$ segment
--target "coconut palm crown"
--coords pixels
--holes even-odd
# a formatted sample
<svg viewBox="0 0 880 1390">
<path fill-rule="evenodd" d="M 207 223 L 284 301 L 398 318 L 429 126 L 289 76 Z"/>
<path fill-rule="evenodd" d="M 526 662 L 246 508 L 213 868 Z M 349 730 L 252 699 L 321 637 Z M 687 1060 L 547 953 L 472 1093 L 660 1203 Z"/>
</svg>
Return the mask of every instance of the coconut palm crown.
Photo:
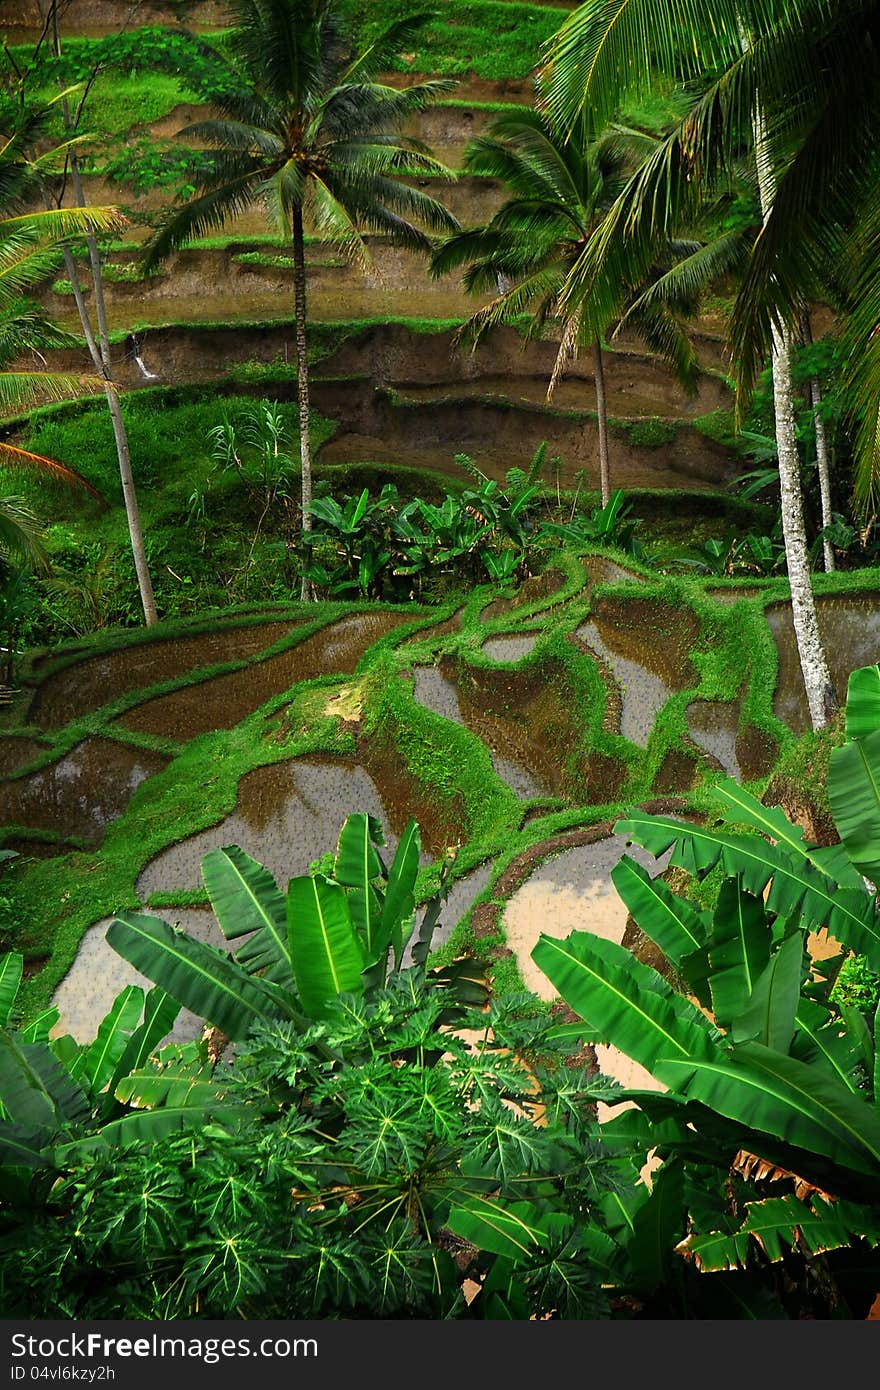
<svg viewBox="0 0 880 1390">
<path fill-rule="evenodd" d="M 264 206 L 271 224 L 292 242 L 302 471 L 302 527 L 310 530 L 311 470 L 306 322 L 305 221 L 323 239 L 341 247 L 355 264 L 371 260 L 365 233 L 383 234 L 391 242 L 419 252 L 432 249 L 431 233 L 454 231 L 459 224 L 439 202 L 403 181 L 405 175 L 453 177 L 416 139 L 398 133 L 404 122 L 456 85 L 447 81 L 418 82 L 400 90 L 376 80 L 426 20 L 422 14 L 391 25 L 358 54 L 354 52 L 342 0 L 235 0 L 230 9 L 234 26 L 223 45 L 229 69 L 229 90 L 218 103 L 221 115 L 180 131 L 211 146 L 206 166 L 191 176 L 196 194 L 160 226 L 145 252 L 152 266 L 189 240 L 221 225 L 255 204 Z"/>
</svg>

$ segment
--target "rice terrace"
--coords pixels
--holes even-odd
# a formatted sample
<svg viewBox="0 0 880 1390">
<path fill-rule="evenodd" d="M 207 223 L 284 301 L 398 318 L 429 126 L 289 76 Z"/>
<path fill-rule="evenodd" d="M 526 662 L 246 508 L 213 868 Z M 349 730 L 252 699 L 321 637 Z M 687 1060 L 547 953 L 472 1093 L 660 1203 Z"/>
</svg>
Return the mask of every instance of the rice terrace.
<svg viewBox="0 0 880 1390">
<path fill-rule="evenodd" d="M 876 188 L 880 15 L 876 0 L 524 3 L 514 0 L 35 0 L 5 0 L 0 33 L 0 1315 L 38 1319 L 863 1320 L 880 1316 L 880 274 Z"/>
</svg>

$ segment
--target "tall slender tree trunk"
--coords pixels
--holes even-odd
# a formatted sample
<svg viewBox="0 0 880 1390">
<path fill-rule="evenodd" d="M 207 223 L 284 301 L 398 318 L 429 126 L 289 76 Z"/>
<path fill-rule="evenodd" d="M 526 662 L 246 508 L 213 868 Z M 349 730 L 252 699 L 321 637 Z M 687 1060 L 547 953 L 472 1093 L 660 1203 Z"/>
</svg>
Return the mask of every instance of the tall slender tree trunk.
<svg viewBox="0 0 880 1390">
<path fill-rule="evenodd" d="M 821 409 L 822 398 L 819 377 L 813 376 L 810 382 L 810 398 L 813 420 L 820 493 L 821 511 L 823 529 L 831 525 L 832 517 L 830 471 L 830 462 L 826 428 Z M 827 535 L 823 535 L 823 550 L 825 572 L 833 572 L 835 568 L 833 548 Z M 805 309 L 802 318 L 802 334 L 805 344 L 812 344 L 813 340 L 809 312 Z"/>
<path fill-rule="evenodd" d="M 129 442 L 114 378 L 107 323 L 101 258 L 95 235 L 88 235 L 86 239 L 93 287 L 97 332 L 93 328 L 83 293 L 77 265 L 68 248 L 64 249 L 64 264 L 74 292 L 75 301 L 89 352 L 96 370 L 102 377 L 113 429 L 130 540 L 140 597 L 146 626 L 156 625 L 158 619 L 132 470 Z M 85 209 L 87 202 L 75 151 L 70 153 L 70 170 L 75 205 Z M 69 138 L 75 134 L 66 97 L 61 104 L 65 129 Z M 56 7 L 53 12 L 55 54 L 60 57 L 61 47 Z"/>
<path fill-rule="evenodd" d="M 773 325 L 771 362 L 783 533 L 790 589 L 793 622 L 812 727 L 817 730 L 825 726 L 837 703 L 820 634 L 810 574 L 793 399 L 789 334 Z M 762 219 L 766 223 L 771 210 L 775 190 L 773 173 L 769 160 L 763 116 L 759 105 L 754 120 L 755 155 Z M 747 38 L 741 30 L 743 48 L 747 47 Z"/>
<path fill-rule="evenodd" d="M 610 478 L 607 409 L 603 355 L 601 341 L 597 338 L 593 346 L 595 386 L 596 390 L 601 502 L 603 507 L 608 504 L 610 497 Z"/>
<path fill-rule="evenodd" d="M 310 409 L 307 343 L 307 315 L 305 258 L 302 208 L 295 205 L 292 216 L 294 264 L 295 328 L 301 464 L 302 532 L 307 534 L 313 528 L 310 508 L 312 497 L 312 477 L 310 431 Z M 300 598 L 306 601 L 310 596 L 310 585 L 303 575 Z"/>
</svg>

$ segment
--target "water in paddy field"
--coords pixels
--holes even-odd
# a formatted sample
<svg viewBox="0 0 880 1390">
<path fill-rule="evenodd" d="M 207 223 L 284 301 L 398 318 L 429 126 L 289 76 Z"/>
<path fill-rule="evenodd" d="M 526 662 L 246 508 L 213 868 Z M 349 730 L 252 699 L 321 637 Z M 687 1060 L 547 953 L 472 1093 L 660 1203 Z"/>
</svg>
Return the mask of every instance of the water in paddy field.
<svg viewBox="0 0 880 1390">
<path fill-rule="evenodd" d="M 549 782 L 552 776 L 551 757 L 546 750 L 536 757 L 537 750 L 531 747 L 528 729 L 518 728 L 512 721 L 499 718 L 480 706 L 480 702 L 464 695 L 459 685 L 435 667 L 420 666 L 415 669 L 414 697 L 417 702 L 442 717 L 470 729 L 488 747 L 496 774 L 522 799 L 544 796 L 552 792 Z M 540 766 L 541 758 L 547 765 L 543 770 Z"/>
<path fill-rule="evenodd" d="M 175 678 L 202 667 L 245 659 L 268 647 L 294 630 L 297 625 L 288 621 L 250 625 L 187 637 L 167 638 L 130 644 L 109 653 L 82 659 L 44 680 L 32 701 L 29 717 L 42 727 L 51 730 L 62 728 L 73 720 L 111 703 L 129 692 Z"/>
<path fill-rule="evenodd" d="M 689 655 L 700 633 L 695 615 L 686 609 L 671 610 L 650 600 L 600 600 L 590 620 L 577 628 L 575 635 L 589 646 L 607 664 L 621 692 L 622 704 L 620 733 L 633 743 L 646 748 L 657 715 L 673 693 L 696 683 L 698 678 Z"/>
<path fill-rule="evenodd" d="M 169 759 L 157 753 L 134 748 L 106 738 L 92 737 L 86 739 L 58 761 L 25 777 L 0 781 L 0 824 L 55 831 L 63 836 L 80 838 L 91 849 L 101 844 L 108 823 L 122 815 L 136 789 L 149 777 L 163 768 Z"/>
<path fill-rule="evenodd" d="M 356 613 L 330 624 L 285 651 L 230 674 L 219 676 L 152 699 L 125 714 L 120 721 L 127 729 L 140 733 L 155 734 L 183 742 L 209 731 L 233 727 L 274 696 L 283 693 L 294 684 L 326 675 L 351 674 L 369 646 L 402 624 L 413 621 L 413 613 Z"/>
<path fill-rule="evenodd" d="M 482 653 L 496 661 L 508 663 L 515 663 L 531 653 L 534 649 L 540 634 L 538 632 L 514 636 L 502 636 L 486 639 L 480 649 Z"/>
<path fill-rule="evenodd" d="M 410 816 L 414 816 L 421 827 L 423 848 L 431 855 L 443 851 L 454 835 L 442 836 L 434 806 L 415 803 L 409 796 L 403 805 L 394 799 L 395 783 L 378 773 L 376 779 L 362 766 L 337 759 L 307 756 L 255 769 L 241 779 L 236 810 L 217 825 L 198 832 L 163 851 L 146 866 L 137 883 L 137 894 L 143 902 L 153 893 L 201 888 L 200 863 L 205 854 L 213 848 L 236 844 L 270 870 L 280 884 L 308 871 L 310 863 L 335 848 L 342 825 L 349 814 L 362 810 L 381 821 L 391 853 Z"/>
<path fill-rule="evenodd" d="M 842 705 L 846 698 L 848 678 L 851 671 L 880 661 L 880 594 L 816 596 L 816 606 L 819 628 L 838 702 Z M 774 705 L 774 714 L 798 734 L 810 729 L 810 719 L 789 602 L 767 606 L 765 617 L 777 646 L 779 665 Z"/>
<path fill-rule="evenodd" d="M 541 933 L 561 939 L 576 931 L 587 931 L 621 945 L 627 925 L 628 911 L 611 880 L 611 871 L 624 852 L 654 874 L 662 871 L 669 854 L 658 860 L 636 845 L 628 847 L 623 836 L 612 836 L 566 850 L 541 864 L 511 896 L 504 907 L 503 924 L 507 945 L 513 952 L 527 988 L 549 1002 L 557 997 L 556 990 L 530 957 Z M 623 1084 L 661 1090 L 646 1071 L 613 1047 L 596 1045 L 596 1052 L 601 1072 Z M 604 1106 L 600 1118 L 612 1113 Z"/>
</svg>

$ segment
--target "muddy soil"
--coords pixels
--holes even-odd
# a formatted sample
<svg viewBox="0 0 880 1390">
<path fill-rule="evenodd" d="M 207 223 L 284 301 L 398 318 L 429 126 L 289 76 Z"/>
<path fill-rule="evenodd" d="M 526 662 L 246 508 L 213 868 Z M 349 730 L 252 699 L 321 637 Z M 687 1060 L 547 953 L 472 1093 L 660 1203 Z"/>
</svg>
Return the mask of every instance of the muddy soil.
<svg viewBox="0 0 880 1390">
<path fill-rule="evenodd" d="M 424 829 L 423 848 L 439 854 L 455 837 L 454 827 L 447 827 L 441 843 L 435 808 L 423 797 L 420 802 L 413 799 L 408 788 L 404 805 L 395 798 L 399 785 L 392 776 L 386 782 L 380 765 L 370 769 L 350 761 L 313 756 L 265 766 L 245 775 L 240 782 L 237 809 L 221 822 L 168 848 L 149 863 L 138 881 L 137 892 L 143 902 L 153 893 L 201 888 L 200 864 L 204 855 L 212 848 L 236 843 L 269 870 L 283 887 L 291 877 L 308 872 L 310 863 L 335 849 L 340 829 L 349 814 L 360 810 L 376 817 L 383 826 L 390 856 L 409 817 L 414 815 Z"/>
<path fill-rule="evenodd" d="M 87 738 L 58 762 L 22 778 L 0 780 L 0 824 L 55 831 L 63 836 L 80 838 L 91 849 L 101 844 L 108 823 L 122 814 L 137 787 L 146 779 L 163 768 L 168 760 L 159 754 L 136 749 L 109 739 Z"/>
<path fill-rule="evenodd" d="M 816 600 L 818 622 L 838 702 L 842 705 L 846 698 L 848 677 L 852 670 L 880 661 L 880 595 L 868 593 L 863 595 L 818 596 Z M 773 712 L 797 733 L 805 732 L 811 727 L 790 608 L 790 603 L 768 605 L 765 616 L 776 643 L 779 656 L 779 667 Z"/>
<path fill-rule="evenodd" d="M 412 620 L 412 614 L 377 612 L 351 615 L 322 629 L 284 652 L 225 676 L 219 676 L 151 700 L 125 715 L 120 722 L 126 727 L 137 732 L 156 734 L 183 742 L 208 731 L 231 728 L 275 695 L 281 694 L 296 683 L 324 675 L 352 673 L 368 647 L 401 624 Z"/>
<path fill-rule="evenodd" d="M 694 614 L 686 609 L 671 610 L 651 600 L 600 598 L 589 621 L 578 628 L 575 635 L 590 647 L 610 669 L 620 689 L 622 698 L 620 732 L 632 742 L 645 748 L 652 733 L 656 717 L 673 693 L 696 684 L 698 677 L 689 656 L 699 636 L 699 623 Z"/>
<path fill-rule="evenodd" d="M 198 668 L 249 658 L 293 631 L 295 624 L 278 622 L 242 627 L 195 636 L 141 642 L 101 656 L 88 657 L 47 678 L 38 689 L 31 703 L 28 718 L 47 729 L 60 729 L 70 722 L 135 690 L 178 677 Z"/>
<path fill-rule="evenodd" d="M 321 412 L 341 422 L 337 433 L 319 452 L 320 461 L 324 466 L 370 461 L 405 467 L 412 464 L 461 477 L 455 453 L 467 453 L 488 476 L 503 482 L 510 467 L 526 467 L 540 444 L 546 441 L 550 456 L 560 456 L 559 481 L 564 488 L 576 485 L 576 474 L 587 469 L 587 486 L 598 484 L 598 431 L 593 417 L 558 414 L 536 406 L 506 407 L 492 401 L 449 398 L 444 403 L 406 404 L 366 383 L 315 382 L 314 401 Z M 612 469 L 616 486 L 626 488 L 677 488 L 696 491 L 719 490 L 735 477 L 738 465 L 729 452 L 684 422 L 677 427 L 673 440 L 656 447 L 634 445 L 624 438 L 612 441 Z"/>
</svg>

